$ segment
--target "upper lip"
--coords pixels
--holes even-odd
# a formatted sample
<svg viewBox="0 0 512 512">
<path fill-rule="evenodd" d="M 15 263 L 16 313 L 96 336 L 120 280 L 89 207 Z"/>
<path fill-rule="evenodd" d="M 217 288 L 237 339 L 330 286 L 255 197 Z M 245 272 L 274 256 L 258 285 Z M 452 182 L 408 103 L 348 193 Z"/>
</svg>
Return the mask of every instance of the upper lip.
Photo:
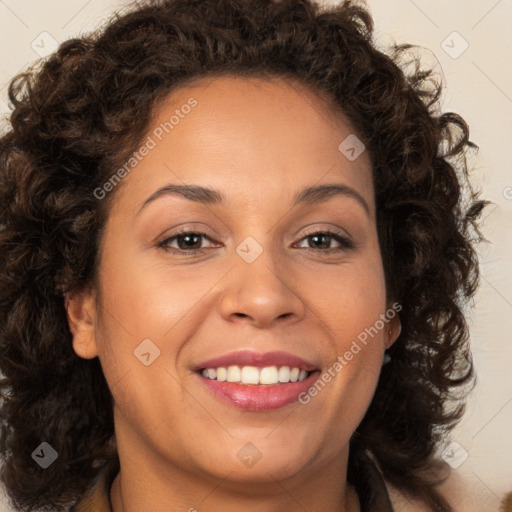
<svg viewBox="0 0 512 512">
<path fill-rule="evenodd" d="M 297 367 L 302 370 L 309 371 L 314 371 L 318 369 L 314 364 L 288 352 L 280 351 L 275 351 L 263 353 L 243 349 L 236 351 L 214 358 L 202 362 L 194 367 L 195 372 L 207 368 L 211 368 L 226 367 L 231 365 L 263 367 L 270 366 L 282 366 Z"/>
</svg>

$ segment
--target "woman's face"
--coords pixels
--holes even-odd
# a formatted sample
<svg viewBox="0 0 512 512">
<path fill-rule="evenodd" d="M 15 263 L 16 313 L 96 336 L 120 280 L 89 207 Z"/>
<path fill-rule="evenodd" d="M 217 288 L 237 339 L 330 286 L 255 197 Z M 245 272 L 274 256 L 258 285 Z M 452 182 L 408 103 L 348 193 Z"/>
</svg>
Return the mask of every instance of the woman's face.
<svg viewBox="0 0 512 512">
<path fill-rule="evenodd" d="M 83 358 L 99 357 L 115 402 L 116 436 L 122 463 L 164 475 L 182 471 L 244 482 L 311 474 L 339 464 L 347 452 L 348 441 L 371 401 L 382 364 L 383 351 L 396 337 L 396 320 L 378 322 L 386 316 L 385 284 L 376 228 L 374 195 L 369 157 L 356 140 L 350 124 L 330 114 L 322 101 L 305 87 L 280 79 L 268 81 L 223 76 L 175 91 L 155 112 L 153 123 L 136 160 L 116 190 L 101 249 L 100 289 L 89 295 L 70 295 L 67 307 L 76 353 Z M 295 367 L 314 371 L 302 382 L 257 385 L 214 380 L 202 376 L 200 369 L 226 367 L 210 375 L 236 381 L 239 368 L 255 366 L 241 372 L 244 379 L 297 379 Z M 238 351 L 287 353 L 260 360 L 240 357 Z M 211 191 L 180 194 L 161 190 L 170 187 L 203 187 Z M 327 185 L 341 187 L 314 191 L 308 189 Z M 181 228 L 194 233 L 173 238 Z M 324 383 L 308 393 L 319 377 Z M 206 363 L 210 360 L 232 355 L 231 359 Z"/>
</svg>

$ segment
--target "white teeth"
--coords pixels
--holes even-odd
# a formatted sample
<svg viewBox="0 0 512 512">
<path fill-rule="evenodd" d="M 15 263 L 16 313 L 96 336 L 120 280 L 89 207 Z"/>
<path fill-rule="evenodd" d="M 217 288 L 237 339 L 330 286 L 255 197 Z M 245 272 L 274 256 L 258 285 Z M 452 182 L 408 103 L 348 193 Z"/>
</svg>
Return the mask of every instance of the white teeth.
<svg viewBox="0 0 512 512">
<path fill-rule="evenodd" d="M 228 366 L 230 367 L 209 368 L 202 370 L 203 377 L 214 380 L 240 383 L 244 385 L 275 385 L 279 383 L 300 382 L 306 379 L 310 373 L 297 367 L 291 368 L 288 366 L 276 367 L 278 366 L 271 366 L 260 368 L 252 366 L 246 366 L 242 367 L 235 365 Z"/>
<path fill-rule="evenodd" d="M 307 374 L 309 374 L 304 370 L 300 370 L 299 377 L 298 375 L 298 380 L 299 382 L 305 380 L 307 378 Z"/>
<path fill-rule="evenodd" d="M 250 366 L 246 366 L 242 368 L 241 375 L 241 384 L 259 384 L 259 372 L 258 368 Z"/>
<path fill-rule="evenodd" d="M 269 367 L 265 367 L 260 370 L 259 381 L 260 384 L 277 384 L 279 380 L 278 377 L 278 370 L 276 366 Z"/>
<path fill-rule="evenodd" d="M 241 370 L 239 366 L 238 366 L 232 365 L 234 366 L 229 366 L 227 370 L 227 381 L 230 382 L 240 382 L 241 378 Z"/>
<path fill-rule="evenodd" d="M 285 383 L 290 381 L 290 367 L 286 366 L 282 366 L 284 367 L 279 368 L 278 375 L 278 381 L 281 382 L 285 382 Z"/>
<path fill-rule="evenodd" d="M 216 373 L 217 373 L 216 378 L 219 381 L 226 381 L 227 377 L 227 372 L 226 368 L 222 367 L 218 367 L 220 368 L 217 368 Z"/>
</svg>

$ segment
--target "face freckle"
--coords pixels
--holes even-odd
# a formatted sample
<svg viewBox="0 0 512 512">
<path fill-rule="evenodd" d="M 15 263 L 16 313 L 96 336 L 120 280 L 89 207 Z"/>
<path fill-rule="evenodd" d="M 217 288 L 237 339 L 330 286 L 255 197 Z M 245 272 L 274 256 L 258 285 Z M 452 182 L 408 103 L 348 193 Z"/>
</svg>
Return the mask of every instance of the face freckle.
<svg viewBox="0 0 512 512">
<path fill-rule="evenodd" d="M 351 126 L 339 115 L 335 117 L 321 98 L 305 86 L 280 79 L 268 80 L 225 77 L 177 89 L 159 106 L 147 135 L 159 140 L 129 174 L 116 194 L 104 234 L 100 271 L 101 305 L 97 311 L 94 345 L 114 398 L 117 442 L 121 460 L 125 450 L 144 460 L 162 460 L 176 471 L 184 468 L 220 478 L 228 469 L 236 470 L 235 479 L 257 481 L 269 472 L 280 478 L 334 464 L 335 454 L 345 454 L 350 437 L 363 416 L 375 390 L 390 322 L 362 343 L 360 334 L 373 326 L 388 307 L 376 225 L 370 160 Z M 266 410 L 245 409 L 211 391 L 197 366 L 239 350 L 288 353 L 310 364 L 311 385 L 327 371 L 332 377 L 321 390 L 312 393 L 307 403 L 297 401 Z M 249 441 L 262 456 L 250 473 L 240 469 L 240 451 Z M 167 134 L 158 131 L 177 111 L 187 111 Z M 295 366 L 276 357 L 277 364 L 264 360 L 262 366 Z M 194 108 L 182 109 L 192 97 L 196 103 Z M 296 448 L 291 455 L 287 447 L 291 441 Z M 238 402 L 248 404 L 242 391 Z M 271 368 L 264 378 L 275 378 Z"/>
</svg>

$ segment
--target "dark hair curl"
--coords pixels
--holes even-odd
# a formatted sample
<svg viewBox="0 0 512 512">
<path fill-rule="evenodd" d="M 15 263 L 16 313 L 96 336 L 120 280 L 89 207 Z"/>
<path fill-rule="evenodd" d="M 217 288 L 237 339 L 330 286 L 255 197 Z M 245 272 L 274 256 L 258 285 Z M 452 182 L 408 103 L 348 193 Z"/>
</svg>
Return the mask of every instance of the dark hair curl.
<svg viewBox="0 0 512 512">
<path fill-rule="evenodd" d="M 401 304 L 402 333 L 390 350 L 391 361 L 383 367 L 374 399 L 351 441 L 348 479 L 354 478 L 356 454 L 365 450 L 371 453 L 389 482 L 438 511 L 452 510 L 436 489 L 435 448 L 464 412 L 463 398 L 474 379 L 464 307 L 477 289 L 479 273 L 475 244 L 483 239 L 477 221 L 485 205 L 468 181 L 466 150 L 473 147 L 466 122 L 458 114 L 435 112 L 442 87 L 414 58 L 415 70 L 407 74 L 399 65 L 411 46 L 395 45 L 390 56 L 378 50 L 373 40 L 373 21 L 368 11 L 350 1 L 324 8 L 310 0 L 159 0 L 114 17 L 95 32 L 66 41 L 47 60 L 14 77 L 9 86 L 11 128 L 0 138 L 0 334 L 1 406 L 0 453 L 3 459 L 1 476 L 14 508 L 25 511 L 53 508 L 60 511 L 79 500 L 104 465 L 119 463 L 115 449 L 112 399 L 98 359 L 84 360 L 75 355 L 64 305 L 65 293 L 91 285 L 97 277 L 100 242 L 114 192 L 101 202 L 93 194 L 137 148 L 148 128 L 155 105 L 173 90 L 200 78 L 226 74 L 253 77 L 280 77 L 306 84 L 346 115 L 367 147 L 372 164 L 379 235 L 388 296 Z M 31 452 L 43 441 L 48 441 L 59 454 L 58 462 L 43 470 L 32 461 Z"/>
</svg>

